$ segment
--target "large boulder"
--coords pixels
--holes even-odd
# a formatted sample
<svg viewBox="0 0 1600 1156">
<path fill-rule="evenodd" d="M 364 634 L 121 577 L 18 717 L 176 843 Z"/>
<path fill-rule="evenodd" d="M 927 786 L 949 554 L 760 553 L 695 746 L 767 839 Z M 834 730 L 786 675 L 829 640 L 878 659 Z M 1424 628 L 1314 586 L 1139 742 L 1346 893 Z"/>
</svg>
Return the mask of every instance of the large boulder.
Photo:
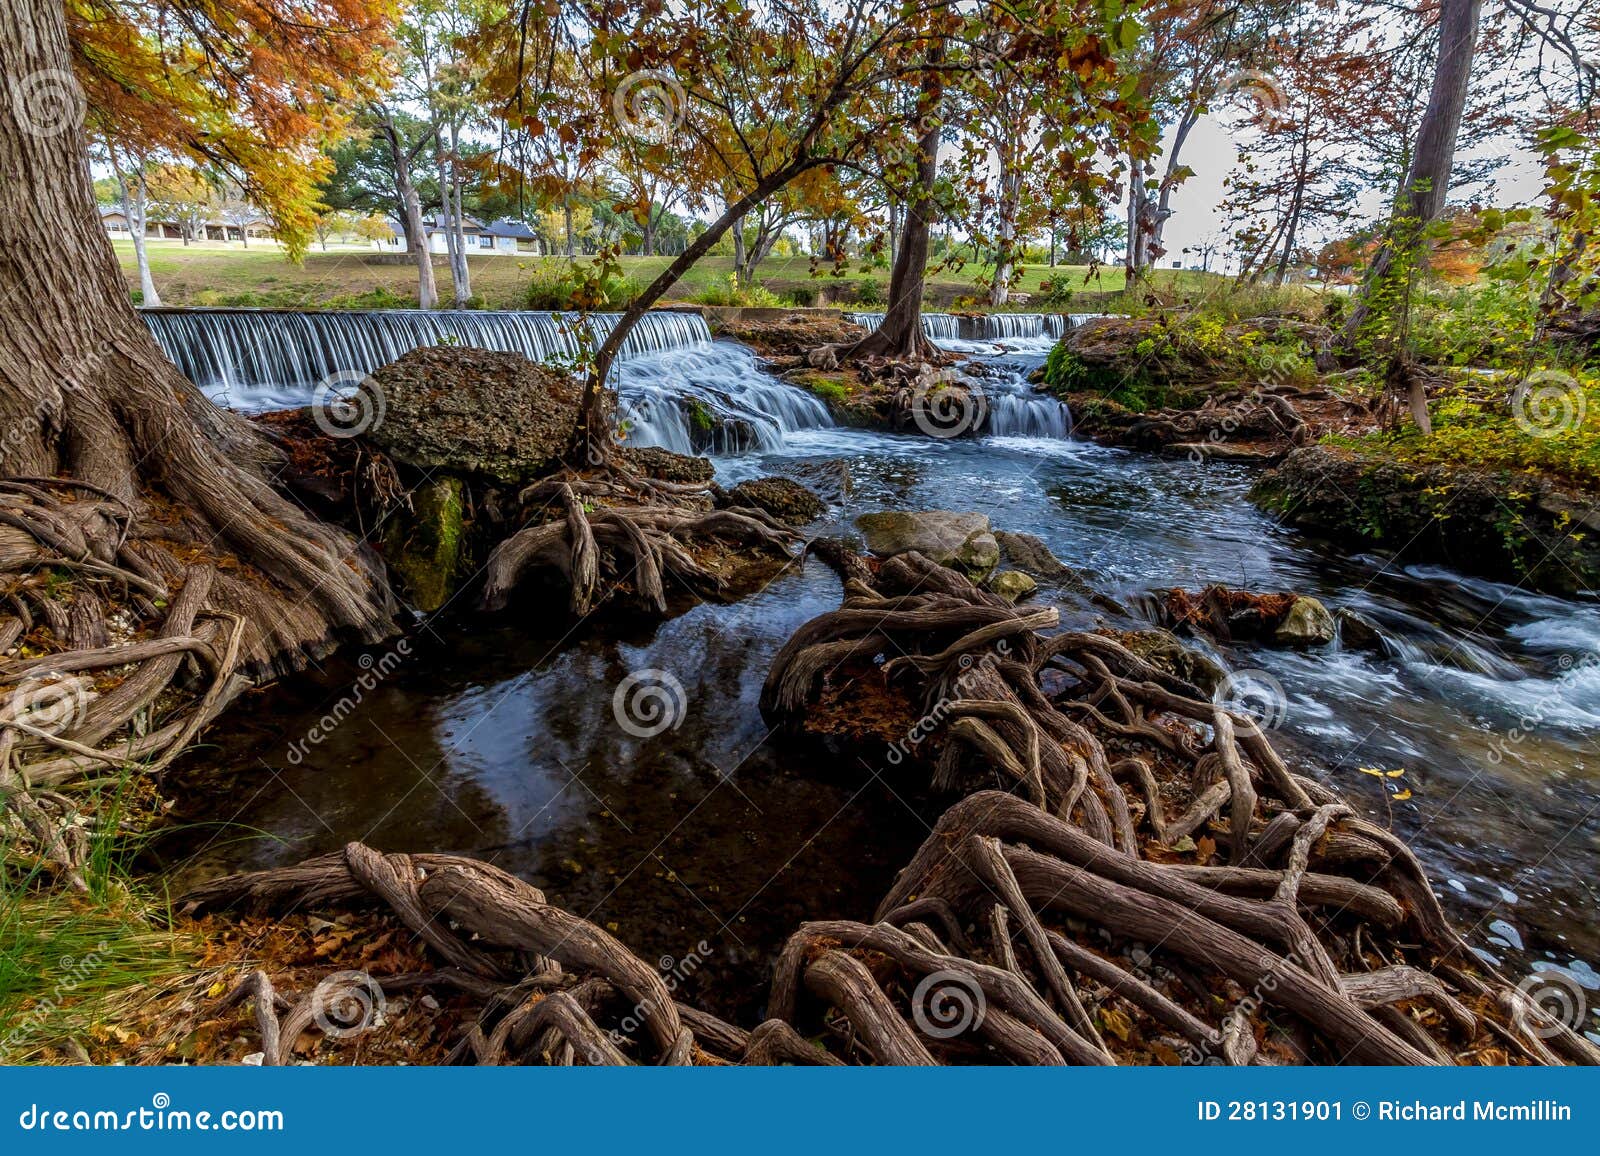
<svg viewBox="0 0 1600 1156">
<path fill-rule="evenodd" d="M 883 559 L 914 550 L 937 563 L 962 572 L 981 583 L 999 563 L 1000 551 L 987 517 L 979 513 L 940 511 L 885 511 L 861 516 L 856 523 L 865 535 L 868 548 Z"/>
<path fill-rule="evenodd" d="M 582 404 L 582 384 L 564 372 L 514 354 L 451 346 L 418 348 L 371 375 L 360 387 L 373 418 L 365 437 L 395 460 L 415 468 L 481 477 L 505 484 L 518 484 L 555 466 L 573 439 Z"/>
</svg>

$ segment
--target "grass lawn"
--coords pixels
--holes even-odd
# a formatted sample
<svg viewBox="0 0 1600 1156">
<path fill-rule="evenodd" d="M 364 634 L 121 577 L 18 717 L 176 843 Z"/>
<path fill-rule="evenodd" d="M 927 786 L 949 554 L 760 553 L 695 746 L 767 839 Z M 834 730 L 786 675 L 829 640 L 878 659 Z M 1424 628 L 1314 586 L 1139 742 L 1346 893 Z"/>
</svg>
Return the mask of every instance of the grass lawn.
<svg viewBox="0 0 1600 1156">
<path fill-rule="evenodd" d="M 151 270 L 164 304 L 306 308 L 353 308 L 415 304 L 415 275 L 412 265 L 377 263 L 373 251 L 354 247 L 309 252 L 301 265 L 290 264 L 276 245 L 257 243 L 248 249 L 237 243 L 183 244 L 177 241 L 150 241 Z M 520 305 L 524 288 L 540 264 L 562 259 L 489 255 L 469 258 L 475 294 L 485 308 L 513 308 Z M 1026 266 L 1016 289 L 1036 294 L 1042 281 L 1067 276 L 1075 296 L 1069 308 L 1093 312 L 1124 287 L 1121 267 L 1104 267 L 1091 276 L 1085 267 Z M 829 275 L 813 276 L 808 257 L 772 258 L 758 270 L 762 285 L 780 296 L 840 284 L 841 290 L 867 279 L 887 286 L 887 269 L 837 278 Z M 947 306 L 957 298 L 981 295 L 989 269 L 970 263 L 933 272 L 927 295 L 936 305 Z M 725 286 L 732 273 L 731 257 L 704 257 L 667 295 L 668 301 L 687 301 L 711 286 Z M 621 264 L 628 276 L 645 285 L 669 265 L 671 257 L 624 257 Z M 1196 289 L 1222 279 L 1212 274 L 1166 271 L 1156 275 L 1163 288 Z M 112 241 L 133 294 L 138 288 L 131 240 Z M 451 284 L 448 266 L 436 264 L 435 273 L 442 298 L 449 299 Z"/>
</svg>

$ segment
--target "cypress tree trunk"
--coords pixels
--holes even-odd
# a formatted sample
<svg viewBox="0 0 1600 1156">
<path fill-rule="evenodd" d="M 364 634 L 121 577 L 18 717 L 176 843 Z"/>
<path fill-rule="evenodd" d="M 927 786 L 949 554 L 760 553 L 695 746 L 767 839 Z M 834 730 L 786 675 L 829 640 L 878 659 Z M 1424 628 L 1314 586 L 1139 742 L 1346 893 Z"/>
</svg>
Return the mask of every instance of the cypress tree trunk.
<svg viewBox="0 0 1600 1156">
<path fill-rule="evenodd" d="M 94 488 L 70 505 L 79 531 L 97 558 L 131 550 L 152 570 L 175 578 L 183 572 L 177 554 L 234 562 L 218 574 L 207 604 L 243 616 L 245 661 L 256 674 L 287 670 L 331 646 L 339 634 L 374 640 L 389 631 L 389 598 L 378 566 L 350 537 L 307 516 L 263 479 L 273 455 L 248 421 L 216 407 L 179 374 L 158 347 L 132 306 L 93 197 L 81 115 L 43 127 L 15 101 L 0 100 L 0 286 L 27 288 L 0 297 L 0 430 L 5 436 L 2 476 L 68 478 Z M 39 75 L 69 76 L 73 61 L 61 5 L 53 0 L 0 0 L 0 92 L 16 93 Z M 16 569 L 39 547 L 27 531 L 0 526 L 5 551 Z M 132 532 L 125 540 L 118 519 L 133 514 Z M 67 95 L 83 107 L 74 84 Z"/>
<path fill-rule="evenodd" d="M 930 240 L 931 217 L 935 209 L 935 187 L 938 165 L 938 148 L 942 134 L 943 76 L 935 67 L 924 79 L 919 105 L 924 127 L 919 143 L 917 185 L 904 208 L 905 218 L 888 291 L 889 298 L 883 323 L 848 352 L 848 357 L 880 356 L 910 358 L 930 358 L 938 352 L 923 332 L 921 318 Z M 942 41 L 930 49 L 929 63 L 938 65 L 944 57 Z"/>
</svg>

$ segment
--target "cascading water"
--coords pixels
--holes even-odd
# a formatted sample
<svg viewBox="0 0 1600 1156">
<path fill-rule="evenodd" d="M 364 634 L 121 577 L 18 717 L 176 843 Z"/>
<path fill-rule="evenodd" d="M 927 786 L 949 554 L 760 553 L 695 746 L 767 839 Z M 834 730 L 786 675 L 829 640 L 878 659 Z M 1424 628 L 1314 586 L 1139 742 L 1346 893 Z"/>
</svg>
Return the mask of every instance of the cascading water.
<svg viewBox="0 0 1600 1156">
<path fill-rule="evenodd" d="M 986 345 L 1021 340 L 1059 340 L 1073 321 L 1067 315 L 1052 313 L 1027 313 L 959 314 L 924 312 L 921 319 L 924 333 L 929 339 L 939 343 L 964 341 L 981 342 Z M 851 320 L 870 329 L 877 329 L 887 315 L 881 312 L 859 312 L 850 314 Z"/>
<path fill-rule="evenodd" d="M 778 380 L 760 370 L 752 351 L 739 344 L 707 341 L 700 344 L 621 362 L 612 370 L 619 397 L 619 428 L 625 445 L 656 446 L 680 453 L 726 454 L 776 451 L 783 446 L 786 433 L 834 425 L 826 405 L 817 396 Z"/>
<path fill-rule="evenodd" d="M 1001 313 L 972 315 L 924 312 L 921 319 L 924 334 L 941 348 L 986 358 L 982 366 L 981 383 L 989 401 L 989 415 L 982 432 L 995 436 L 1064 439 L 1070 436 L 1072 426 L 1069 409 L 1059 401 L 1039 394 L 1028 380 L 1029 374 L 1077 319 L 1055 313 Z M 885 313 L 851 313 L 852 320 L 873 330 L 882 324 Z"/>
<path fill-rule="evenodd" d="M 620 319 L 618 314 L 580 315 L 521 311 L 419 311 L 306 312 L 235 309 L 151 309 L 142 313 L 156 340 L 182 373 L 220 404 L 251 411 L 306 406 L 321 383 L 349 385 L 419 346 L 447 344 L 518 353 L 539 361 L 571 359 L 601 343 Z M 786 431 L 832 425 L 826 406 L 814 396 L 762 373 L 748 348 L 714 342 L 702 316 L 691 312 L 652 311 L 641 317 L 623 345 L 614 371 L 627 443 L 690 452 L 727 453 L 777 449 Z"/>
</svg>

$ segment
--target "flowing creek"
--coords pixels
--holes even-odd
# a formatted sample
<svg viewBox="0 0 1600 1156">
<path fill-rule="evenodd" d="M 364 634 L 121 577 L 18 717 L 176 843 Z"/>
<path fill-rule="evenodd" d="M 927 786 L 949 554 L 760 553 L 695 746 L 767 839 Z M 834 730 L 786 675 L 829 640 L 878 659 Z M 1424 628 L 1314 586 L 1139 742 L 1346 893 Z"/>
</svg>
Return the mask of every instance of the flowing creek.
<svg viewBox="0 0 1600 1156">
<path fill-rule="evenodd" d="M 724 482 L 777 472 L 813 484 L 833 505 L 811 532 L 852 534 L 855 517 L 880 508 L 980 510 L 1000 529 L 1035 533 L 1101 590 L 1134 610 L 1152 588 L 1211 584 L 1304 592 L 1371 617 L 1385 633 L 1389 655 L 1239 648 L 1225 662 L 1277 680 L 1288 706 L 1273 739 L 1297 762 L 1413 843 L 1470 942 L 1513 977 L 1558 967 L 1600 1006 L 1600 899 L 1595 892 L 1600 837 L 1600 603 L 1536 596 L 1432 568 L 1398 568 L 1375 556 L 1343 557 L 1269 519 L 1247 503 L 1247 467 L 1156 459 L 1070 441 L 1063 407 L 1035 396 L 1024 380 L 1054 342 L 1061 319 L 929 320 L 930 337 L 973 356 L 992 401 L 989 436 L 943 441 L 834 427 L 817 399 L 761 373 L 748 349 L 710 340 L 698 318 L 677 313 L 649 322 L 618 371 L 632 442 L 714 452 Z M 483 856 L 545 888 L 553 900 L 608 927 L 645 958 L 673 959 L 691 997 L 745 1017 L 758 1010 L 772 952 L 801 920 L 866 916 L 940 810 L 913 774 L 876 761 L 843 762 L 769 734 L 755 703 L 771 656 L 801 623 L 838 604 L 837 579 L 814 561 L 734 606 L 697 605 L 667 622 L 563 633 L 546 606 L 452 628 L 448 642 L 423 631 L 399 664 L 339 658 L 314 677 L 267 691 L 230 715 L 196 765 L 192 825 L 163 850 L 194 876 L 287 863 L 360 839 L 385 849 L 450 851 Z M 166 349 L 215 398 L 251 409 L 306 403 L 315 382 L 332 371 L 368 372 L 413 344 L 440 338 L 426 314 L 325 316 L 196 310 L 146 314 Z M 681 725 L 641 739 L 616 725 L 612 694 L 631 671 L 668 671 L 685 689 Z M 539 354 L 573 349 L 534 341 L 565 324 L 548 314 L 436 315 L 458 340 Z M 362 672 L 383 674 L 370 691 L 351 692 Z M 1387 781 L 1360 769 L 1405 770 Z M 1585 1027 L 1600 1039 L 1600 1011 Z"/>
</svg>

